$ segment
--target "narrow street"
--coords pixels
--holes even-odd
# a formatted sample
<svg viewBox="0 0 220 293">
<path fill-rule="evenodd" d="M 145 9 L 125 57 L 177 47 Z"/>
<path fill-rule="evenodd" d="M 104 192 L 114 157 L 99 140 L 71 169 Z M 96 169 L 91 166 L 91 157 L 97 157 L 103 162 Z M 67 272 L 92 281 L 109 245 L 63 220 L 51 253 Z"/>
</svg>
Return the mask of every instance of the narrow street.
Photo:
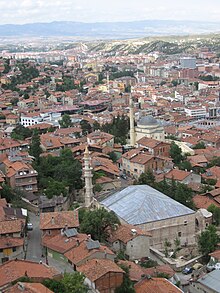
<svg viewBox="0 0 220 293">
<path fill-rule="evenodd" d="M 42 253 L 41 246 L 41 232 L 39 228 L 40 217 L 35 215 L 34 213 L 29 212 L 29 222 L 33 224 L 33 229 L 32 231 L 28 231 L 28 241 L 26 257 L 27 260 L 30 260 L 38 262 L 41 260 Z"/>
</svg>

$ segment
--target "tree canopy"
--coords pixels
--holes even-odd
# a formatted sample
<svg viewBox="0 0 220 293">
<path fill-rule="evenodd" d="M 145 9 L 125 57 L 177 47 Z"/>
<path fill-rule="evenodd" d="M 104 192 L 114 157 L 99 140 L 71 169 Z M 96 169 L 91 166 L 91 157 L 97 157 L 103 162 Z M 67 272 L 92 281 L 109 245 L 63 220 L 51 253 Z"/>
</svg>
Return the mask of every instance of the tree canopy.
<svg viewBox="0 0 220 293">
<path fill-rule="evenodd" d="M 220 237 L 218 236 L 216 227 L 212 225 L 209 225 L 205 231 L 203 231 L 199 237 L 198 243 L 199 247 L 199 250 L 203 255 L 208 256 L 208 254 L 214 251 L 217 247 L 217 245 L 220 241 Z"/>
<path fill-rule="evenodd" d="M 121 224 L 120 223 L 117 217 L 113 211 L 109 212 L 105 209 L 103 208 L 99 208 L 101 209 L 97 209 L 89 211 L 85 211 L 82 217 L 82 220 L 80 224 L 80 230 L 82 233 L 91 234 L 92 238 L 98 240 L 102 242 L 107 240 L 109 236 L 109 229 L 114 229 L 117 225 Z"/>
<path fill-rule="evenodd" d="M 170 151 L 170 155 L 173 160 L 173 161 L 175 164 L 179 164 L 182 160 L 183 159 L 182 152 L 181 148 L 174 142 L 171 143 Z"/>
<path fill-rule="evenodd" d="M 216 226 L 219 226 L 220 222 L 220 208 L 216 206 L 213 204 L 211 204 L 208 208 L 207 210 L 213 214 L 213 221 Z"/>
<path fill-rule="evenodd" d="M 62 193 L 66 194 L 65 190 L 69 189 L 70 193 L 75 189 L 80 189 L 84 185 L 81 179 L 82 171 L 82 167 L 79 161 L 75 160 L 70 149 L 65 149 L 61 151 L 61 152 L 59 157 L 54 157 L 50 155 L 46 157 L 40 158 L 39 163 L 36 167 L 38 172 L 39 182 L 39 188 L 46 189 L 46 193 L 50 198 L 52 195 L 53 190 L 56 196 L 58 191 Z M 55 190 L 57 187 L 57 191 Z"/>
<path fill-rule="evenodd" d="M 71 118 L 68 114 L 64 114 L 61 119 L 60 121 L 59 119 L 59 123 L 61 127 L 62 128 L 67 128 L 73 126 L 73 124 L 71 120 Z"/>
<path fill-rule="evenodd" d="M 62 279 L 61 280 L 57 280 L 47 279 L 42 282 L 44 286 L 45 286 L 55 293 L 86 293 L 88 292 L 88 288 L 84 283 L 85 276 L 82 274 L 78 272 L 75 272 L 71 273 L 64 273 L 64 275 Z"/>
<path fill-rule="evenodd" d="M 32 136 L 32 130 L 31 130 L 27 127 L 25 127 L 20 124 L 16 126 L 13 130 L 11 134 L 11 138 L 18 140 L 23 140 L 27 138 Z"/>
<path fill-rule="evenodd" d="M 40 137 L 38 131 L 35 129 L 33 132 L 30 148 L 29 153 L 31 155 L 34 157 L 35 157 L 36 162 L 38 163 L 40 159 L 40 155 L 42 152 Z"/>
</svg>

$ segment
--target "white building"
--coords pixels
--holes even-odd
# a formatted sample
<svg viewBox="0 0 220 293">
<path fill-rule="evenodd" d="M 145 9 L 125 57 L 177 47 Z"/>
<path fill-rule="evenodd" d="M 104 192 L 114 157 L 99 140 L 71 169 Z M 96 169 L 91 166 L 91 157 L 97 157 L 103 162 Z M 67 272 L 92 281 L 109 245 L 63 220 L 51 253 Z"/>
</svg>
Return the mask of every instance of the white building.
<svg viewBox="0 0 220 293">
<path fill-rule="evenodd" d="M 206 111 L 206 107 L 202 106 L 203 107 L 196 107 L 186 108 L 184 109 L 187 116 L 189 116 L 193 118 L 205 118 L 207 114 Z"/>
</svg>

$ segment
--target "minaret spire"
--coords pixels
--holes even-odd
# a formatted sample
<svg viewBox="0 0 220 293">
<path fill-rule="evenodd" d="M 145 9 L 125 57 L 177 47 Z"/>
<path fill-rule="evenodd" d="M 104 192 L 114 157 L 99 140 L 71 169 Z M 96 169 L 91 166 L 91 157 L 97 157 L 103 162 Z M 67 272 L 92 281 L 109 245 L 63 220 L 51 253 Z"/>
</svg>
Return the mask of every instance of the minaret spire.
<svg viewBox="0 0 220 293">
<path fill-rule="evenodd" d="M 84 159 L 83 157 L 84 163 L 84 169 L 85 187 L 84 202 L 86 207 L 90 207 L 91 203 L 92 203 L 93 193 L 93 188 L 92 179 L 93 175 L 92 174 L 91 159 L 88 148 L 88 146 L 86 146 L 84 154 Z"/>
<path fill-rule="evenodd" d="M 131 91 L 129 101 L 130 117 L 130 144 L 133 148 L 135 145 L 135 135 L 134 120 L 134 105 L 132 97 L 132 89 Z"/>
</svg>

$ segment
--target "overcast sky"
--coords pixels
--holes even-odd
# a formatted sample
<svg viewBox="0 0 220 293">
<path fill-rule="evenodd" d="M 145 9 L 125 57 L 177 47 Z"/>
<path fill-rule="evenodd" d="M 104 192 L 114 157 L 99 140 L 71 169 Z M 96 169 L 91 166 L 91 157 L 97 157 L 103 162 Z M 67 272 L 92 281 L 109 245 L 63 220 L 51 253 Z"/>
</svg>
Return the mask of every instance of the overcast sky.
<svg viewBox="0 0 220 293">
<path fill-rule="evenodd" d="M 220 0 L 107 0 L 37 0 L 0 0 L 0 24 L 13 23 L 17 23 L 21 24 L 25 23 L 58 21 L 63 20 L 88 22 L 107 21 L 129 21 L 136 20 L 159 19 L 188 20 L 213 21 L 220 21 Z"/>
</svg>

